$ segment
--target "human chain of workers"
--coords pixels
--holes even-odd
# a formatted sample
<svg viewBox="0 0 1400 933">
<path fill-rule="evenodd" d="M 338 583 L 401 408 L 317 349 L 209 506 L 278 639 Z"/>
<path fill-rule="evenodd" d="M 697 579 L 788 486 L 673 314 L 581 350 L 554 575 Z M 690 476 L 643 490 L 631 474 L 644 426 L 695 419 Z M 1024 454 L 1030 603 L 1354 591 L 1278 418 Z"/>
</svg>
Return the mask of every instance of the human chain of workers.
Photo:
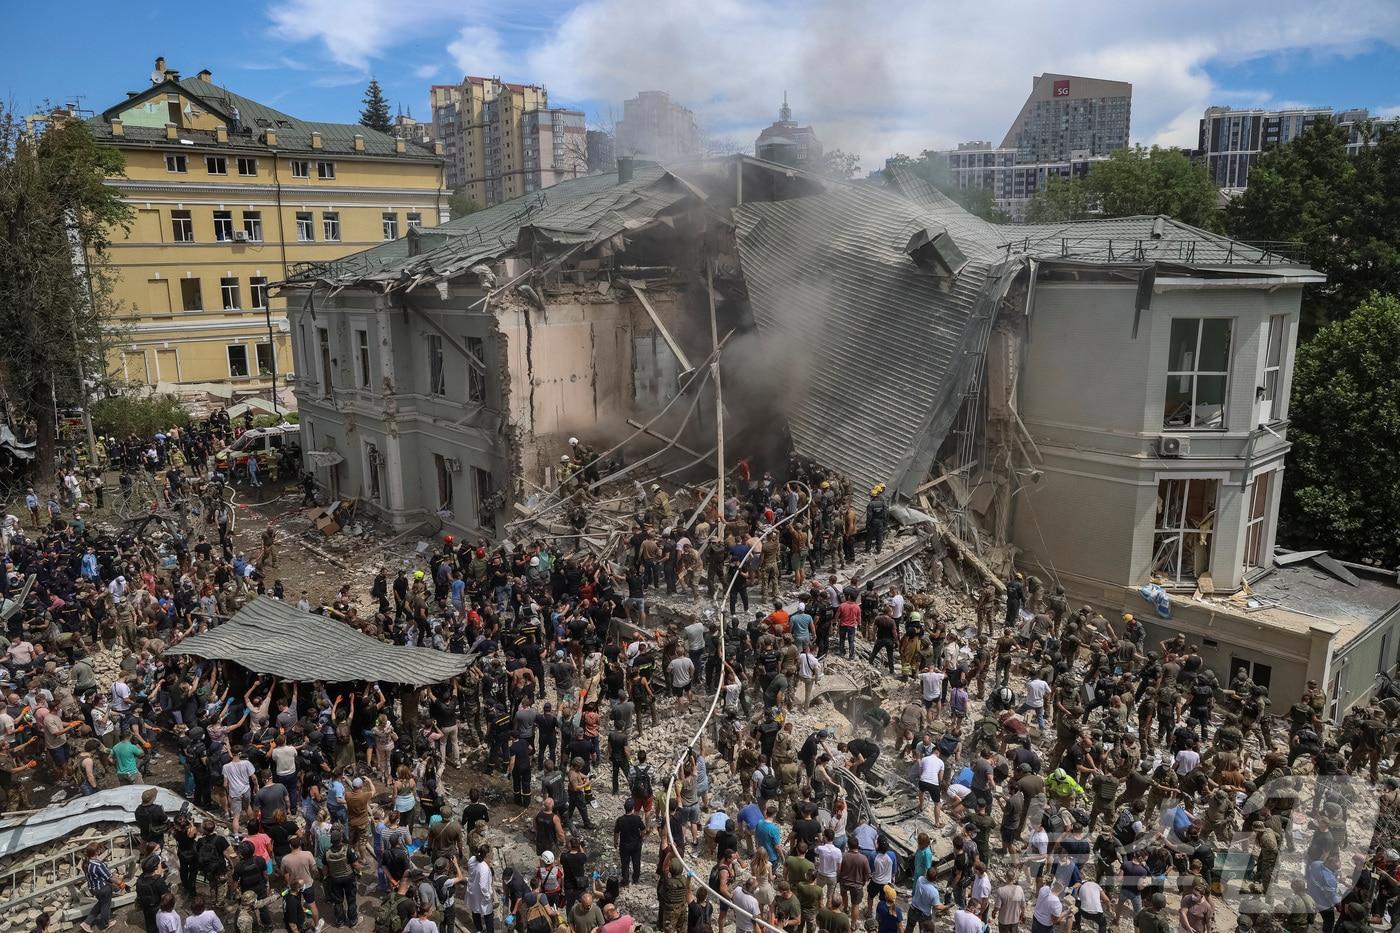
<svg viewBox="0 0 1400 933">
<path fill-rule="evenodd" d="M 401 694 L 393 684 L 296 684 L 255 677 L 163 650 L 226 617 L 253 591 L 285 596 L 264 578 L 276 561 L 273 538 L 251 562 L 231 546 L 217 471 L 192 482 L 198 531 L 161 549 L 56 515 L 31 533 L 12 515 L 5 520 L 6 596 L 36 577 L 24 609 L 9 620 L 9 696 L 1 718 L 0 783 L 6 809 L 27 806 L 25 782 L 87 794 L 111 783 L 143 783 L 157 755 L 178 759 L 186 798 L 228 824 L 165 812 L 149 791 L 137 815 L 143 846 L 134 907 L 149 933 L 355 927 L 366 914 L 380 933 L 415 933 L 522 926 L 530 933 L 629 933 L 638 922 L 674 933 L 751 933 L 758 921 L 794 933 L 1022 930 L 1216 931 L 1226 849 L 1247 854 L 1240 929 L 1357 933 L 1391 912 L 1400 860 L 1389 846 L 1400 788 L 1387 776 L 1376 827 L 1348 827 L 1346 784 L 1305 783 L 1301 775 L 1364 771 L 1374 783 L 1399 700 L 1361 708 L 1335 729 L 1322 723 L 1328 698 L 1312 683 L 1276 733 L 1265 692 L 1240 672 L 1224 689 L 1181 635 L 1149 648 L 1143 624 L 1127 615 L 1117 626 L 1030 578 L 977 594 L 975 626 L 937 616 L 930 595 L 820 577 L 856 558 L 854 496 L 843 480 L 794 467 L 788 481 L 752 477 L 742 462 L 723 506 L 637 488 L 636 528 L 621 569 L 533 542 L 492 549 L 446 538 L 421 571 L 374 577 L 371 613 L 359 613 L 346 587 L 321 611 L 380 638 L 480 657 L 453 682 Z M 846 740 L 795 726 L 828 668 L 881 663 L 897 686 Z M 921 834 L 912 860 L 900 860 L 879 828 L 848 808 L 843 774 L 884 787 L 906 775 L 943 840 Z M 691 749 L 668 796 L 669 761 L 649 761 L 633 737 L 716 690 L 722 699 L 714 749 Z M 537 864 L 500 864 L 487 830 L 505 821 L 485 803 L 483 768 L 508 777 L 538 854 Z M 656 590 L 699 592 L 731 594 L 723 657 L 712 614 L 653 638 L 648 603 Z M 94 845 L 83 861 L 92 906 L 82 930 L 106 928 L 114 894 L 125 884 Z M 632 917 L 620 892 L 643 881 L 642 857 L 655 844 L 656 916 Z M 878 550 L 891 518 L 882 486 L 865 503 L 864 548 Z M 100 687 L 90 655 L 115 641 L 129 649 L 119 678 Z M 626 799 L 612 827 L 593 825 L 594 800 L 607 791 Z M 708 895 L 676 858 L 699 855 L 709 865 Z M 1305 871 L 1278 885 L 1281 853 L 1298 851 Z M 448 800 L 449 769 L 470 788 L 460 814 Z M 802 516 L 765 541 L 761 531 L 795 513 Z M 720 794 L 713 779 L 725 769 L 738 791 Z M 772 609 L 749 607 L 751 580 Z"/>
</svg>

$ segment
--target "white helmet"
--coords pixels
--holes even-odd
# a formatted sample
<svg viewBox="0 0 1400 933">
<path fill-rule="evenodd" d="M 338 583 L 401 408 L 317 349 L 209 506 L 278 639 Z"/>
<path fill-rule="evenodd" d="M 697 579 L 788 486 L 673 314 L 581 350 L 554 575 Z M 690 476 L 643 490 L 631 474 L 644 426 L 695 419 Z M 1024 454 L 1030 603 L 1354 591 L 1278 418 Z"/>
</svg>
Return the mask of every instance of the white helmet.
<svg viewBox="0 0 1400 933">
<path fill-rule="evenodd" d="M 560 459 L 561 463 L 566 463 L 570 462 L 570 457 L 567 455 L 562 455 Z"/>
<path fill-rule="evenodd" d="M 569 446 L 577 446 L 579 443 L 579 438 L 571 436 L 568 440 Z"/>
</svg>

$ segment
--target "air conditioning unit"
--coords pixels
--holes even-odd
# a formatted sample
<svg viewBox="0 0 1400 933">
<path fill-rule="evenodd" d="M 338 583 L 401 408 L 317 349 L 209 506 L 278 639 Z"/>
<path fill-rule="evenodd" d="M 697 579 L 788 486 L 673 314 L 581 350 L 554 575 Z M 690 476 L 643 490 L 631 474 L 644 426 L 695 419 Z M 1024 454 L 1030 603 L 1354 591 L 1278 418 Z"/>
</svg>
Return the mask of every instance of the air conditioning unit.
<svg viewBox="0 0 1400 933">
<path fill-rule="evenodd" d="M 460 458 L 445 458 L 445 465 L 450 472 L 457 473 L 462 472 L 462 464 Z"/>
<path fill-rule="evenodd" d="M 233 232 L 233 240 L 236 242 L 247 242 L 248 239 L 247 231 L 237 230 Z"/>
<path fill-rule="evenodd" d="M 1158 453 L 1161 458 L 1177 458 L 1189 455 L 1190 451 L 1190 438 L 1179 435 L 1163 435 L 1158 438 Z"/>
</svg>

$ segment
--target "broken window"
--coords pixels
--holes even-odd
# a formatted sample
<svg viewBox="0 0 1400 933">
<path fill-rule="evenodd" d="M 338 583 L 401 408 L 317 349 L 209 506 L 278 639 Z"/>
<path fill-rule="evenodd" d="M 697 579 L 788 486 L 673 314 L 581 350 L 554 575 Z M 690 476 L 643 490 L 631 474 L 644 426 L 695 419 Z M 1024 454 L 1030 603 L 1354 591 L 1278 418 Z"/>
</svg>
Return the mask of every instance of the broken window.
<svg viewBox="0 0 1400 933">
<path fill-rule="evenodd" d="M 478 516 L 478 525 L 485 529 L 495 530 L 495 500 L 494 479 L 491 472 L 477 467 L 472 467 L 472 474 L 476 497 L 476 505 Z"/>
<path fill-rule="evenodd" d="M 1274 315 L 1269 318 L 1266 334 L 1264 378 L 1260 393 L 1261 401 L 1259 423 L 1264 424 L 1272 422 L 1278 409 L 1278 396 L 1283 347 L 1283 339 L 1286 331 L 1287 317 L 1283 315 Z"/>
<path fill-rule="evenodd" d="M 367 479 L 368 497 L 377 501 L 381 496 L 380 453 L 375 445 L 369 444 L 366 448 Z"/>
<path fill-rule="evenodd" d="M 445 396 L 446 392 L 442 336 L 436 334 L 429 334 L 428 339 L 429 371 L 429 382 L 428 391 L 430 395 Z"/>
<path fill-rule="evenodd" d="M 330 353 L 328 329 L 324 328 L 317 328 L 317 334 L 320 358 L 321 394 L 324 399 L 330 397 L 332 386 L 332 359 Z"/>
<path fill-rule="evenodd" d="M 466 348 L 475 359 L 468 359 L 468 401 L 480 403 L 484 401 L 486 394 L 486 372 L 484 368 L 484 360 L 485 354 L 483 337 L 469 337 L 465 339 Z"/>
<path fill-rule="evenodd" d="M 1265 472 L 1256 477 L 1251 487 L 1250 498 L 1250 510 L 1246 528 L 1244 567 L 1245 571 L 1266 566 L 1265 553 L 1267 517 L 1268 513 L 1272 472 Z"/>
<path fill-rule="evenodd" d="M 355 330 L 357 350 L 358 385 L 362 388 L 368 389 L 371 384 L 370 353 L 368 335 L 366 330 Z"/>
<path fill-rule="evenodd" d="M 1209 572 L 1210 558 L 1218 488 L 1218 480 L 1194 479 L 1166 479 L 1159 482 L 1152 571 L 1155 580 L 1169 586 L 1190 585 Z"/>
<path fill-rule="evenodd" d="M 1168 357 L 1167 383 L 1163 423 L 1165 428 L 1206 428 L 1223 429 L 1225 425 L 1225 410 L 1232 321 L 1228 319 L 1175 318 L 1171 323 Z"/>
<path fill-rule="evenodd" d="M 438 498 L 438 511 L 451 510 L 453 506 L 453 485 L 449 459 L 439 454 L 433 454 L 437 482 Z"/>
</svg>

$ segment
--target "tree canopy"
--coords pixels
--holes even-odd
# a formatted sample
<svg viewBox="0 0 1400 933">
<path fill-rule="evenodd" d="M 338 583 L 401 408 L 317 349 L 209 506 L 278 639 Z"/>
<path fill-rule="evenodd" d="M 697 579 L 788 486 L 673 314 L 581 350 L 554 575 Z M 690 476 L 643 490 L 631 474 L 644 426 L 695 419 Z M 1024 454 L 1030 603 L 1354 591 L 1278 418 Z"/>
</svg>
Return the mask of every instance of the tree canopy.
<svg viewBox="0 0 1400 933">
<path fill-rule="evenodd" d="M 143 396 L 124 394 L 98 400 L 90 408 L 95 431 L 100 434 L 122 437 L 132 434 L 146 439 L 159 431 L 167 431 L 173 427 L 186 427 L 190 422 L 190 417 L 177 397 L 170 394 Z"/>
<path fill-rule="evenodd" d="M 860 155 L 847 153 L 840 149 L 826 150 L 822 155 L 816 168 L 819 173 L 842 180 L 847 180 L 854 176 L 860 169 Z"/>
<path fill-rule="evenodd" d="M 1138 147 L 1113 151 L 1108 158 L 1093 164 L 1087 175 L 1068 180 L 1054 178 L 1032 198 L 1027 210 L 1027 219 L 1033 222 L 1077 221 L 1092 212 L 1095 216 L 1114 217 L 1162 214 L 1185 223 L 1211 230 L 1220 230 L 1217 188 L 1207 169 L 1179 150 L 1154 146 L 1149 149 Z"/>
<path fill-rule="evenodd" d="M 448 203 L 450 219 L 454 220 L 476 212 L 483 208 L 471 197 L 465 189 L 458 189 L 450 195 Z"/>
<path fill-rule="evenodd" d="M 1287 144 L 1265 152 L 1250 170 L 1248 187 L 1226 207 L 1226 228 L 1232 237 L 1250 241 L 1297 241 L 1306 264 L 1329 277 L 1327 283 L 1308 286 L 1304 294 L 1302 330 L 1305 337 L 1357 306 L 1374 291 L 1400 293 L 1400 130 L 1382 134 L 1378 145 L 1362 147 L 1354 156 L 1347 153 L 1349 130 L 1321 120 Z"/>
<path fill-rule="evenodd" d="M 1313 339 L 1297 348 L 1289 415 L 1291 448 L 1283 504 L 1282 537 L 1298 547 L 1325 548 L 1340 558 L 1377 561 L 1385 567 L 1400 566 L 1400 483 L 1396 482 L 1395 452 L 1400 449 L 1400 366 L 1400 298 L 1376 294 L 1362 301 L 1349 315 L 1322 328 Z"/>
<path fill-rule="evenodd" d="M 122 174 L 125 161 L 116 149 L 100 146 L 82 120 L 56 120 L 37 136 L 24 135 L 21 122 L 8 108 L 0 107 L 0 334 L 0 368 L 15 416 L 36 421 L 39 469 L 44 477 L 52 472 L 55 437 L 54 405 L 85 404 L 89 389 L 80 383 L 79 372 L 96 381 L 106 370 L 101 343 L 111 312 L 106 256 L 112 231 L 128 224 L 130 210 L 115 189 L 105 184 L 107 177 Z"/>
<path fill-rule="evenodd" d="M 940 153 L 925 149 L 917 159 L 901 153 L 887 159 L 887 167 L 902 166 L 921 178 L 969 212 L 993 223 L 1004 223 L 1009 220 L 1008 215 L 997 206 L 990 191 L 977 187 L 960 188 L 953 177 L 946 160 Z"/>
<path fill-rule="evenodd" d="M 361 112 L 359 123 L 366 127 L 387 133 L 392 132 L 392 122 L 389 105 L 376 78 L 372 78 L 367 87 L 363 99 L 364 106 Z"/>
</svg>

